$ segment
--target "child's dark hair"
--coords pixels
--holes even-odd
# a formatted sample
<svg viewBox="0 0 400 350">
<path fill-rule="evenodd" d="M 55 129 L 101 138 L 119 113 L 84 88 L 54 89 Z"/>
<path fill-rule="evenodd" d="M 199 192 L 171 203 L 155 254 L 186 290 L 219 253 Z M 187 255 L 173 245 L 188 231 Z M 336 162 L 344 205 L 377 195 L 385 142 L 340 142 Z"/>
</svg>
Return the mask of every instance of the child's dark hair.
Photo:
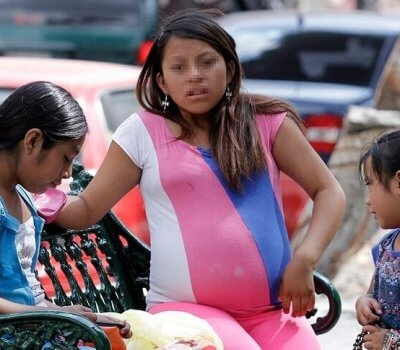
<svg viewBox="0 0 400 350">
<path fill-rule="evenodd" d="M 0 106 L 0 150 L 11 150 L 23 139 L 28 130 L 35 128 L 40 129 L 44 135 L 44 139 L 43 148 L 47 149 L 57 144 L 70 140 L 79 139 L 87 134 L 88 130 L 88 126 L 83 112 L 77 101 L 65 89 L 50 82 L 40 81 L 36 81 L 22 86 L 9 95 Z"/>
<path fill-rule="evenodd" d="M 365 183 L 367 182 L 366 175 L 364 169 L 366 160 L 370 158 L 372 172 L 375 175 L 379 182 L 383 184 L 385 189 L 389 190 L 389 185 L 390 181 L 396 173 L 396 172 L 400 170 L 400 130 L 386 133 L 376 138 L 361 154 L 358 167 L 359 175 L 362 181 Z"/>
</svg>

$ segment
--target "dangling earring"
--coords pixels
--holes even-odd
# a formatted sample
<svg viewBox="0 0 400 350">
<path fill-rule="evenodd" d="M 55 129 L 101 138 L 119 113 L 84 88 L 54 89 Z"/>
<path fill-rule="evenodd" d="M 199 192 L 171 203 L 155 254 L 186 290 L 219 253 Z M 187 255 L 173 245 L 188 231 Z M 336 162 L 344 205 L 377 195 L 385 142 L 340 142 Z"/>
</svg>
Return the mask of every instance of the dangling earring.
<svg viewBox="0 0 400 350">
<path fill-rule="evenodd" d="M 230 87 L 228 83 L 225 94 L 228 105 L 229 104 L 231 103 L 232 92 L 230 91 Z"/>
<path fill-rule="evenodd" d="M 168 96 L 169 95 L 165 94 L 165 98 L 164 99 L 161 103 L 161 105 L 163 108 L 163 109 L 164 114 L 167 110 L 168 105 L 169 106 Z"/>
</svg>

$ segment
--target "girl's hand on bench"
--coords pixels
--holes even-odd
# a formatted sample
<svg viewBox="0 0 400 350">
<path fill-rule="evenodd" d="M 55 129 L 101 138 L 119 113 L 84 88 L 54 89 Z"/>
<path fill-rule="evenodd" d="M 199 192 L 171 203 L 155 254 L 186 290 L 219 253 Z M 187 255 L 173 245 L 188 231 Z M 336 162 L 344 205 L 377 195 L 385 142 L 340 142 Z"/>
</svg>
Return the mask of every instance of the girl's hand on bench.
<svg viewBox="0 0 400 350">
<path fill-rule="evenodd" d="M 124 338 L 130 338 L 132 335 L 130 324 L 125 320 L 121 320 L 113 317 L 102 314 L 94 314 L 98 317 L 97 318 L 95 322 L 100 326 L 111 327 L 118 327 L 120 331 L 120 335 Z"/>
<path fill-rule="evenodd" d="M 126 338 L 130 338 L 132 335 L 130 324 L 126 320 L 118 319 L 114 317 L 98 313 L 93 312 L 90 308 L 79 305 L 71 305 L 69 306 L 58 307 L 60 308 L 60 310 L 77 314 L 79 314 L 85 317 L 94 322 L 100 326 L 111 327 L 118 327 L 121 337 Z"/>
</svg>

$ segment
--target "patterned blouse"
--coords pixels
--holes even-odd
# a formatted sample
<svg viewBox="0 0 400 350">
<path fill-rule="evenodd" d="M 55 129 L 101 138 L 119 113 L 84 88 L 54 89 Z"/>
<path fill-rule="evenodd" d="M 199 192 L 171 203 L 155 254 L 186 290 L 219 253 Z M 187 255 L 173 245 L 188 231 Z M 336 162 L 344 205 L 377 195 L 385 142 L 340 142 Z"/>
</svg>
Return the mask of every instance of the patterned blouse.
<svg viewBox="0 0 400 350">
<path fill-rule="evenodd" d="M 385 235 L 372 249 L 376 269 L 374 289 L 374 297 L 381 305 L 383 313 L 381 317 L 381 327 L 400 330 L 400 251 L 394 251 L 394 243 L 400 232 L 399 228 Z"/>
</svg>

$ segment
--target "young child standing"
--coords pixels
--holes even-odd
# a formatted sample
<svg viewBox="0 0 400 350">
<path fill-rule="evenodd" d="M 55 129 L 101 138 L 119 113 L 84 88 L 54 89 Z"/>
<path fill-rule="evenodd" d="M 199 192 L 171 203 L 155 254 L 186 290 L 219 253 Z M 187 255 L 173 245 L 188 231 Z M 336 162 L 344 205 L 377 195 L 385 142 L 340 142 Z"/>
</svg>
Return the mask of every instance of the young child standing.
<svg viewBox="0 0 400 350">
<path fill-rule="evenodd" d="M 150 289 L 147 295 L 147 310 L 153 313 L 171 310 L 188 312 L 208 321 L 222 340 L 226 350 L 267 350 L 320 349 L 318 339 L 304 316 L 313 307 L 315 300 L 313 273 L 315 266 L 341 223 L 345 205 L 344 193 L 330 171 L 308 142 L 301 129 L 301 119 L 289 105 L 278 100 L 242 92 L 242 73 L 233 38 L 207 12 L 191 9 L 175 13 L 162 29 L 151 49 L 140 75 L 136 91 L 140 103 L 145 110 L 132 115 L 117 130 L 104 161 L 93 180 L 79 196 L 70 198 L 57 220 L 60 226 L 78 228 L 87 227 L 98 220 L 133 187 L 140 184 L 150 230 L 151 245 Z M 314 201 L 313 215 L 306 237 L 293 255 L 284 222 L 280 181 L 280 171 L 285 172 L 299 183 Z"/>
<path fill-rule="evenodd" d="M 367 294 L 359 297 L 356 302 L 356 313 L 358 322 L 363 326 L 365 348 L 375 350 L 388 350 L 400 348 L 400 233 L 400 131 L 395 131 L 383 135 L 376 139 L 361 155 L 359 165 L 359 173 L 367 188 L 367 197 L 366 202 L 372 215 L 374 215 L 380 227 L 384 229 L 391 229 L 372 249 L 372 254 L 375 265 L 375 270 Z"/>
<path fill-rule="evenodd" d="M 0 280 L 0 314 L 38 310 L 45 308 L 67 311 L 80 314 L 96 322 L 110 320 L 105 316 L 94 313 L 88 308 L 79 305 L 60 307 L 45 300 L 45 295 L 34 273 L 38 258 L 41 232 L 45 221 L 39 216 L 30 193 L 40 194 L 59 185 L 63 179 L 70 177 L 72 162 L 81 149 L 88 130 L 86 119 L 77 101 L 65 90 L 49 82 L 34 82 L 16 89 L 0 106 Z M 112 319 L 122 325 L 121 335 L 128 336 L 131 329 L 126 322 Z"/>
</svg>

